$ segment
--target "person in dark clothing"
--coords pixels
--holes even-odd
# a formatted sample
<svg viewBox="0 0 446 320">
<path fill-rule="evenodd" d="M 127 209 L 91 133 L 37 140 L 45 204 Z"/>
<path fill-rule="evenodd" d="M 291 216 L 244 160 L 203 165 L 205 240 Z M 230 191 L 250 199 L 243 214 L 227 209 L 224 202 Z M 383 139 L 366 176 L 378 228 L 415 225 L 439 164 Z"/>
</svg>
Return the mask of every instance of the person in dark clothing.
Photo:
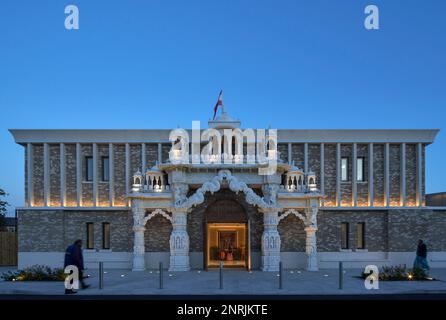
<svg viewBox="0 0 446 320">
<path fill-rule="evenodd" d="M 64 264 L 64 268 L 70 265 L 75 265 L 78 269 L 79 280 L 82 289 L 86 289 L 90 286 L 86 284 L 85 285 L 83 273 L 84 269 L 84 265 L 82 249 L 82 240 L 78 239 L 71 245 L 67 247 L 65 254 Z M 76 293 L 73 289 L 66 289 L 65 294 Z"/>
<path fill-rule="evenodd" d="M 428 264 L 427 257 L 427 248 L 425 243 L 420 239 L 418 242 L 415 261 L 414 262 L 414 268 L 423 269 L 423 271 L 427 272 L 430 268 Z"/>
</svg>

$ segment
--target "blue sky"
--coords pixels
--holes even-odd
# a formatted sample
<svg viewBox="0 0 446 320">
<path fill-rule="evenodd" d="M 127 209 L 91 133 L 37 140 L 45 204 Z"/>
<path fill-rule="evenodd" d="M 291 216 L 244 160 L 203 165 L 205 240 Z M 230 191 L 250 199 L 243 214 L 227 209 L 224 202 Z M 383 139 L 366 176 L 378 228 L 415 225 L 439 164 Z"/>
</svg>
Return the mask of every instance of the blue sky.
<svg viewBox="0 0 446 320">
<path fill-rule="evenodd" d="M 7 128 L 157 128 L 190 127 L 192 120 L 207 121 L 212 115 L 212 109 L 220 88 L 225 90 L 224 102 L 231 114 L 241 119 L 243 127 L 307 128 L 441 128 L 436 142 L 427 148 L 427 192 L 446 191 L 444 161 L 446 146 L 446 80 L 446 22 L 444 18 L 446 1 L 363 1 L 229 0 L 225 1 L 207 0 L 174 1 L 170 0 L 120 1 L 0 1 L 0 151 L 0 187 L 10 193 L 8 200 L 14 206 L 23 205 L 24 174 L 23 149 L 14 143 Z M 364 8 L 370 3 L 380 8 L 380 30 L 370 31 L 364 28 Z M 64 7 L 69 4 L 76 4 L 80 11 L 80 30 L 64 29 Z"/>
</svg>

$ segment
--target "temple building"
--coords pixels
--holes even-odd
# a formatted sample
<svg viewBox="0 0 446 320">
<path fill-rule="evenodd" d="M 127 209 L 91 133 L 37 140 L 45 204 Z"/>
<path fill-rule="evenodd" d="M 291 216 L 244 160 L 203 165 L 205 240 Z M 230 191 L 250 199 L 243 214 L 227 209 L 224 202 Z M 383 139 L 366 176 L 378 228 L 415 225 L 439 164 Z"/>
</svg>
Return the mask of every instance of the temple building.
<svg viewBox="0 0 446 320">
<path fill-rule="evenodd" d="M 36 264 L 62 267 L 65 248 L 78 238 L 83 239 L 86 265 L 95 268 L 98 261 L 104 261 L 107 268 L 126 268 L 138 271 L 157 267 L 160 261 L 172 271 L 215 268 L 223 261 L 224 267 L 277 271 L 281 260 L 285 268 L 299 268 L 314 271 L 320 268 L 333 268 L 342 260 L 345 267 L 362 267 L 369 264 L 384 265 L 406 264 L 412 266 L 418 239 L 423 239 L 428 246 L 430 267 L 446 267 L 446 208 L 425 206 L 425 152 L 439 130 L 313 130 L 291 129 L 265 130 L 270 135 L 263 144 L 250 144 L 239 121 L 224 112 L 207 124 L 213 130 L 209 137 L 210 153 L 203 163 L 200 155 L 194 159 L 194 141 L 172 134 L 172 130 L 10 130 L 15 140 L 24 150 L 25 205 L 18 209 L 19 268 Z M 266 175 L 259 172 L 274 163 L 274 171 Z M 231 140 L 223 135 L 224 130 L 234 132 Z M 254 155 L 249 153 L 250 147 L 257 148 Z M 198 148 L 207 144 L 199 141 Z M 215 131 L 223 134 L 218 139 Z"/>
</svg>

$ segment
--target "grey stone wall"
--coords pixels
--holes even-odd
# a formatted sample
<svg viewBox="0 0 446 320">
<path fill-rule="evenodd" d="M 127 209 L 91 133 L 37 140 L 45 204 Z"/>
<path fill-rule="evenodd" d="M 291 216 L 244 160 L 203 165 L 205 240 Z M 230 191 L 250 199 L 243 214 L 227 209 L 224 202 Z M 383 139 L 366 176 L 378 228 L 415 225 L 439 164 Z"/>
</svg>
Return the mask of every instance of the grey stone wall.
<svg viewBox="0 0 446 320">
<path fill-rule="evenodd" d="M 341 242 L 340 227 L 342 222 L 348 222 L 350 226 L 349 233 L 351 250 L 356 250 L 356 223 L 365 222 L 366 236 L 365 240 L 366 248 L 369 252 L 381 251 L 400 252 L 407 252 L 415 250 L 418 239 L 423 239 L 427 244 L 429 251 L 446 251 L 446 239 L 443 235 L 446 228 L 446 210 L 418 209 L 392 209 L 388 210 L 320 210 L 318 217 L 317 243 L 319 252 L 336 252 L 340 250 Z M 86 222 L 93 222 L 95 227 L 95 249 L 102 249 L 102 222 L 108 222 L 111 226 L 111 251 L 133 252 L 133 218 L 130 210 L 109 211 L 105 210 L 18 210 L 18 235 L 20 252 L 60 252 L 65 250 L 66 246 L 79 238 L 86 241 Z M 190 239 L 190 252 L 203 252 L 203 230 L 205 214 L 208 205 L 223 198 L 234 199 L 244 208 L 251 223 L 251 247 L 253 252 L 260 251 L 263 228 L 263 219 L 261 214 L 253 207 L 245 203 L 241 194 L 235 197 L 223 190 L 206 199 L 205 203 L 194 209 L 188 216 L 187 228 Z M 169 252 L 169 239 L 172 228 L 170 222 L 162 216 L 158 215 L 147 222 L 145 236 L 146 252 Z M 305 233 L 302 222 L 296 217 L 291 215 L 281 221 L 278 227 L 282 245 L 281 250 L 287 252 L 294 251 L 301 252 L 305 251 Z"/>
<path fill-rule="evenodd" d="M 325 206 L 335 206 L 337 201 L 336 198 L 336 144 L 324 144 L 324 165 L 325 175 L 324 192 L 325 196 L 324 203 Z"/>
<path fill-rule="evenodd" d="M 126 191 L 125 186 L 126 182 L 125 181 L 125 145 L 121 144 L 114 145 L 113 152 L 114 150 L 114 204 L 118 206 L 126 206 L 125 191 Z"/>
<path fill-rule="evenodd" d="M 98 202 L 99 206 L 109 206 L 109 181 L 103 181 L 103 170 L 102 159 L 105 157 L 109 158 L 109 148 L 108 144 L 97 144 L 97 162 L 98 184 Z"/>
<path fill-rule="evenodd" d="M 169 152 L 171 148 L 171 145 L 169 144 L 162 144 L 162 161 L 164 162 L 169 159 Z"/>
<path fill-rule="evenodd" d="M 24 190 L 25 206 L 29 206 L 30 205 L 28 202 L 28 151 L 29 153 L 28 147 L 26 144 L 24 147 L 24 155 L 25 159 L 24 164 Z"/>
<path fill-rule="evenodd" d="M 422 145 L 421 165 L 422 165 L 422 183 L 421 187 L 422 191 L 422 204 L 424 207 L 425 203 L 425 183 L 426 185 L 425 177 L 425 145 Z"/>
<path fill-rule="evenodd" d="M 400 206 L 400 190 L 401 168 L 401 150 L 400 145 L 391 144 L 389 147 L 389 177 L 390 197 L 389 202 L 390 206 Z"/>
<path fill-rule="evenodd" d="M 369 148 L 367 144 L 357 144 L 357 158 L 363 158 L 363 181 L 357 181 L 357 206 L 368 206 L 368 185 L 369 165 L 368 156 Z"/>
<path fill-rule="evenodd" d="M 278 144 L 277 148 L 279 153 L 280 159 L 281 159 L 286 163 L 288 163 L 289 162 L 288 157 L 288 144 Z"/>
<path fill-rule="evenodd" d="M 374 144 L 373 150 L 374 156 L 373 172 L 374 178 L 373 177 L 374 184 L 374 206 L 384 206 L 384 144 Z"/>
<path fill-rule="evenodd" d="M 416 156 L 416 144 L 407 144 L 406 147 L 406 205 L 411 206 L 416 206 L 416 185 L 417 181 L 416 177 L 417 173 Z"/>
<path fill-rule="evenodd" d="M 106 222 L 110 223 L 110 243 L 112 251 L 121 252 L 131 252 L 133 245 L 133 230 L 132 232 L 133 219 L 130 211 L 82 211 L 60 210 L 18 210 L 18 223 L 19 227 L 18 232 L 19 252 L 63 252 L 68 245 L 72 243 L 77 239 L 82 239 L 85 246 L 86 238 L 86 222 L 94 222 L 94 237 L 95 249 L 102 249 L 102 223 Z"/>
<path fill-rule="evenodd" d="M 350 226 L 349 236 L 351 249 L 355 251 L 357 238 L 356 229 L 356 224 L 360 222 L 365 222 L 366 238 L 365 237 L 366 249 L 371 252 L 376 251 L 403 252 L 416 250 L 417 240 L 422 239 L 427 243 L 429 251 L 446 251 L 446 239 L 443 235 L 446 225 L 446 210 L 418 209 L 392 209 L 390 210 L 368 210 L 360 211 L 356 210 L 352 211 L 342 210 L 323 210 L 319 212 L 317 237 L 318 251 L 322 252 L 327 251 L 339 251 L 341 244 L 340 226 L 342 222 L 348 222 Z"/>
<path fill-rule="evenodd" d="M 278 231 L 280 235 L 281 239 L 281 252 L 304 252 L 305 250 L 306 234 L 304 229 L 304 225 L 301 219 L 298 218 L 294 215 L 290 215 L 285 218 L 281 220 L 278 226 Z"/>
<path fill-rule="evenodd" d="M 60 206 L 61 202 L 60 201 L 60 170 L 60 144 L 49 144 L 49 150 L 50 156 L 49 154 L 50 164 L 50 190 L 49 194 L 50 194 L 49 202 L 50 206 Z"/>
<path fill-rule="evenodd" d="M 65 144 L 66 166 L 66 206 L 77 206 L 77 191 L 76 186 L 77 182 L 76 171 L 76 144 Z"/>
<path fill-rule="evenodd" d="M 341 206 L 352 206 L 352 146 L 351 144 L 345 145 L 346 144 L 341 144 L 341 158 L 345 157 L 348 158 L 348 181 L 341 181 Z"/>
<path fill-rule="evenodd" d="M 146 161 L 148 168 L 150 168 L 154 166 L 158 160 L 158 145 L 156 144 L 146 144 Z"/>
<path fill-rule="evenodd" d="M 349 238 L 350 248 L 355 250 L 357 237 L 356 230 L 356 223 L 365 222 L 366 235 L 365 242 L 367 251 L 387 251 L 387 210 L 380 211 L 376 210 L 372 211 L 360 211 L 354 210 L 350 211 L 344 210 L 324 210 L 319 212 L 318 217 L 318 226 L 317 237 L 318 251 L 323 252 L 328 252 L 339 251 L 341 247 L 341 223 L 345 222 L 349 222 Z"/>
<path fill-rule="evenodd" d="M 316 183 L 319 189 L 320 183 L 320 165 L 321 167 L 320 158 L 320 144 L 309 144 L 308 147 L 308 169 L 316 174 Z"/>
<path fill-rule="evenodd" d="M 82 175 L 81 180 L 82 178 L 82 205 L 85 206 L 94 206 L 93 199 L 93 182 L 91 181 L 87 181 L 87 167 L 86 165 L 87 157 L 91 157 L 93 154 L 93 148 L 91 144 L 82 144 L 81 147 L 81 151 Z"/>
<path fill-rule="evenodd" d="M 44 206 L 44 178 L 43 155 L 43 144 L 33 144 L 33 171 L 34 185 L 33 189 L 34 195 L 34 206 Z"/>
<path fill-rule="evenodd" d="M 145 239 L 145 248 L 146 252 L 170 252 L 169 241 L 172 229 L 170 221 L 160 215 L 156 215 L 146 223 Z"/>
<path fill-rule="evenodd" d="M 325 206 L 336 206 L 336 144 L 326 143 L 325 148 L 324 162 L 325 178 Z M 131 184 L 131 180 L 125 181 L 125 144 L 114 144 L 115 169 L 114 182 L 115 205 L 120 206 L 126 205 L 125 197 L 125 183 Z M 399 144 L 391 144 L 389 158 L 390 205 L 395 206 L 400 206 L 400 183 L 401 157 Z M 417 144 L 406 144 L 406 201 L 408 206 L 416 205 L 417 159 Z M 374 206 L 384 206 L 384 144 L 374 144 L 374 151 L 373 155 L 374 163 Z M 49 198 L 51 206 L 60 206 L 60 153 L 59 144 L 50 144 L 50 193 Z M 66 170 L 67 176 L 66 183 L 67 205 L 76 206 L 76 144 L 66 144 Z M 33 144 L 34 197 L 36 206 L 43 206 L 43 144 Z M 359 206 L 368 206 L 368 144 L 358 144 L 357 155 L 364 158 L 364 182 L 357 182 L 357 202 Z M 82 144 L 82 171 L 82 198 L 83 206 L 93 206 L 93 183 L 85 181 L 86 173 L 85 156 L 92 156 L 92 144 Z M 108 205 L 109 189 L 109 184 L 101 180 L 102 167 L 101 156 L 108 156 L 108 144 L 98 144 L 98 201 L 101 206 Z M 341 183 L 342 206 L 352 206 L 352 183 L 351 179 L 352 157 L 352 144 L 342 144 L 341 155 L 349 158 L 349 181 Z M 308 144 L 308 168 L 316 173 L 317 182 L 320 187 L 320 144 Z M 136 144 L 130 144 L 130 176 L 141 167 L 141 143 Z M 297 166 L 304 168 L 304 143 L 292 143 L 292 158 Z M 146 143 L 146 156 L 147 167 L 153 166 L 158 159 L 158 143 Z M 283 160 L 288 161 L 288 144 L 281 142 L 278 146 Z M 162 144 L 162 156 L 164 161 L 168 159 L 169 144 Z M 423 157 L 422 166 L 422 187 L 423 193 L 425 188 L 425 162 Z M 27 196 L 27 172 L 25 169 L 25 196 Z M 422 157 L 425 153 L 425 146 L 422 147 Z M 27 152 L 25 147 L 25 158 Z"/>
<path fill-rule="evenodd" d="M 415 251 L 417 245 L 418 239 L 423 239 L 427 245 L 429 251 L 446 251 L 446 238 L 444 235 L 446 228 L 446 210 L 418 209 L 399 209 L 397 210 L 389 210 L 389 251 Z"/>
<path fill-rule="evenodd" d="M 142 170 L 141 162 L 142 158 L 141 157 L 141 153 L 142 145 L 140 144 L 131 144 L 130 147 L 130 175 L 132 175 L 136 172 Z M 130 180 L 129 184 L 130 188 L 132 183 Z"/>
<path fill-rule="evenodd" d="M 292 160 L 296 166 L 302 169 L 304 168 L 304 144 L 292 144 L 291 151 L 292 149 Z"/>
</svg>

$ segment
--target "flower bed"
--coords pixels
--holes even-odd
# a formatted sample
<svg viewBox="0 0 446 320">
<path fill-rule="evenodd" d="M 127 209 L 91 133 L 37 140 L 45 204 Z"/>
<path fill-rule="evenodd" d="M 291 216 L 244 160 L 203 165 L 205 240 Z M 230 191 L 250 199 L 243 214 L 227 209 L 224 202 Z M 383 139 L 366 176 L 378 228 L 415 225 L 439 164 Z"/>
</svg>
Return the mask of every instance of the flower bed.
<svg viewBox="0 0 446 320">
<path fill-rule="evenodd" d="M 379 280 L 384 281 L 418 281 L 435 280 L 429 277 L 424 270 L 420 268 L 406 269 L 406 265 L 398 265 L 396 266 L 383 266 L 379 272 Z M 363 272 L 361 276 L 364 279 L 372 273 L 367 274 Z"/>
<path fill-rule="evenodd" d="M 1 279 L 8 281 L 64 281 L 66 277 L 63 269 L 59 268 L 51 269 L 50 267 L 42 265 L 36 265 L 29 267 L 22 270 L 14 271 L 10 271 L 6 272 L 1 275 Z"/>
</svg>

